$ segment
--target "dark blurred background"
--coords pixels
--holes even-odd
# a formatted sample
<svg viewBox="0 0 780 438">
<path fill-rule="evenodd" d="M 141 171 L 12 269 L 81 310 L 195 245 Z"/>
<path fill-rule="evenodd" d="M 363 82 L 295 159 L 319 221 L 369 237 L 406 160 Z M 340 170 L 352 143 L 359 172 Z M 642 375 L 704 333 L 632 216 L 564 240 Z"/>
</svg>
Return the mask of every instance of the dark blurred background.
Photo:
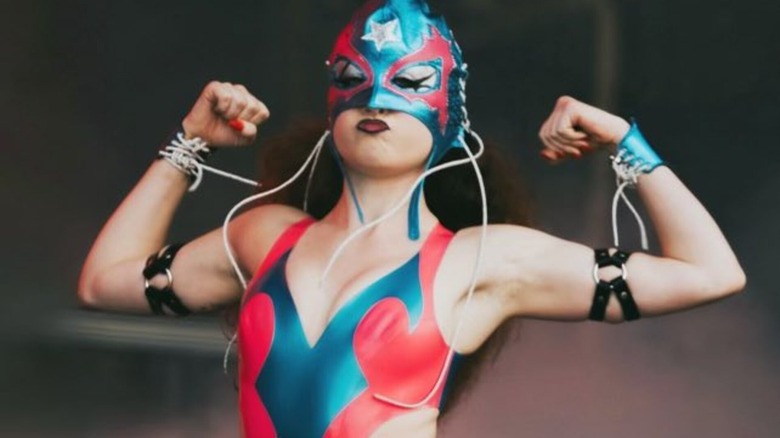
<svg viewBox="0 0 780 438">
<path fill-rule="evenodd" d="M 526 322 L 495 364 L 486 368 L 474 390 L 453 410 L 440 433 L 446 437 L 539 437 L 776 437 L 780 428 L 780 341 L 780 298 L 776 273 L 780 190 L 777 108 L 780 95 L 780 7 L 776 1 L 568 0 L 430 0 L 433 7 L 445 12 L 470 65 L 469 106 L 474 128 L 484 136 L 499 141 L 514 156 L 534 198 L 540 229 L 593 245 L 610 244 L 609 205 L 614 184 L 603 156 L 551 167 L 539 158 L 536 131 L 559 95 L 568 94 L 638 120 L 650 141 L 716 217 L 743 263 L 749 282 L 746 294 L 679 315 L 619 326 Z M 324 116 L 326 78 L 323 64 L 335 36 L 359 1 L 25 1 L 0 1 L 0 198 L 3 204 L 0 273 L 0 437 L 228 437 L 237 435 L 237 410 L 232 377 L 222 375 L 221 363 L 225 342 L 219 317 L 166 320 L 79 311 L 74 292 L 81 263 L 103 222 L 152 160 L 158 147 L 180 121 L 204 85 L 212 79 L 242 83 L 267 103 L 274 115 L 263 129 L 263 136 L 292 127 L 297 119 Z M 200 191 L 186 197 L 171 240 L 185 240 L 219 225 L 228 208 L 249 192 L 242 185 L 208 175 Z M 214 165 L 255 177 L 255 148 L 218 154 Z M 635 241 L 636 227 L 626 215 L 622 221 L 625 238 Z"/>
</svg>

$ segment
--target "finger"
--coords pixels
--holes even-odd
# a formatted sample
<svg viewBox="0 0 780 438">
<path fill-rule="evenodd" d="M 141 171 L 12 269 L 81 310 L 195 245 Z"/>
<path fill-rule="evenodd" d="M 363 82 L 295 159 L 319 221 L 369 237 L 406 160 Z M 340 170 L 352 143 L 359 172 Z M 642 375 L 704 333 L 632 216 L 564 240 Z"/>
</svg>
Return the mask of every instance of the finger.
<svg viewBox="0 0 780 438">
<path fill-rule="evenodd" d="M 577 141 L 584 140 L 589 136 L 585 132 L 577 130 L 575 127 L 571 125 L 564 127 L 560 129 L 559 133 L 562 138 L 567 141 Z"/>
<path fill-rule="evenodd" d="M 238 107 L 238 112 L 237 116 L 241 115 L 246 109 L 249 105 L 251 101 L 249 92 L 243 85 L 239 84 L 233 84 L 233 93 L 236 97 L 236 103 Z"/>
<path fill-rule="evenodd" d="M 560 147 L 566 154 L 576 158 L 581 158 L 584 153 L 590 150 L 589 140 L 590 136 L 585 132 L 577 130 L 572 118 L 575 112 L 576 103 L 570 103 L 564 106 L 560 116 L 557 121 L 556 134 L 556 139 Z"/>
<path fill-rule="evenodd" d="M 570 141 L 563 139 L 555 129 L 553 134 L 550 134 L 550 138 L 548 140 L 548 146 L 558 154 L 558 160 L 568 157 L 581 158 L 582 153 L 578 147 Z"/>
<path fill-rule="evenodd" d="M 213 111 L 220 115 L 224 115 L 229 108 L 232 100 L 232 93 L 230 89 L 230 85 L 227 83 L 215 83 L 211 90 L 212 96 Z"/>
<path fill-rule="evenodd" d="M 584 154 L 594 152 L 597 148 L 586 140 L 579 140 L 573 142 L 572 145 L 577 148 Z"/>
<path fill-rule="evenodd" d="M 552 162 L 556 161 L 562 157 L 559 153 L 550 149 L 546 148 L 545 148 L 540 151 L 540 156 L 545 159 L 551 162 Z"/>
<path fill-rule="evenodd" d="M 549 149 L 553 151 L 558 155 L 557 159 L 562 159 L 567 157 L 580 158 L 583 154 L 580 149 L 574 146 L 555 140 L 551 140 Z"/>
<path fill-rule="evenodd" d="M 567 133 L 570 131 L 574 131 L 569 113 L 571 105 L 557 105 L 554 115 L 551 121 L 551 135 L 557 150 L 566 154 L 573 154 L 573 146 Z"/>
<path fill-rule="evenodd" d="M 557 137 L 555 133 L 555 129 L 551 126 L 547 128 L 545 144 L 546 147 L 555 152 L 560 156 L 557 158 L 562 158 L 566 153 L 566 144 Z"/>
<path fill-rule="evenodd" d="M 568 105 L 561 111 L 559 116 L 555 122 L 555 136 L 556 140 L 566 146 L 577 147 L 583 141 L 587 141 L 588 137 L 589 137 L 587 133 L 576 129 L 576 127 L 573 122 L 571 112 L 574 105 Z"/>
<path fill-rule="evenodd" d="M 234 90 L 237 95 L 241 96 L 246 103 L 246 105 L 241 112 L 236 118 L 247 121 L 251 121 L 256 114 L 259 110 L 257 103 L 257 99 L 252 95 L 244 85 L 240 84 L 234 85 Z"/>
<path fill-rule="evenodd" d="M 265 121 L 269 116 L 269 112 L 266 106 L 262 102 L 258 100 L 253 96 L 249 95 L 249 103 L 245 109 L 239 117 L 240 119 L 245 120 L 251 122 L 255 124 L 259 124 Z"/>
<path fill-rule="evenodd" d="M 237 119 L 233 119 L 228 122 L 228 125 L 236 132 L 247 139 L 251 139 L 255 137 L 257 133 L 257 126 L 253 123 L 249 122 L 245 120 Z"/>
<path fill-rule="evenodd" d="M 230 105 L 228 109 L 223 115 L 224 118 L 230 120 L 238 118 L 243 111 L 246 107 L 248 102 L 246 96 L 238 90 L 235 86 L 231 86 L 230 89 L 232 96 Z"/>
<path fill-rule="evenodd" d="M 559 108 L 557 105 L 555 111 L 551 114 L 550 121 L 550 134 L 555 140 L 559 142 L 562 140 L 559 133 L 565 123 L 563 115 L 563 109 Z"/>
<path fill-rule="evenodd" d="M 582 158 L 583 152 L 579 149 L 576 147 L 567 145 L 563 145 L 563 149 L 566 155 L 578 159 Z"/>
<path fill-rule="evenodd" d="M 542 125 L 539 132 L 539 137 L 545 147 L 553 151 L 557 151 L 558 147 L 554 138 L 552 134 L 552 126 L 551 128 L 552 120 L 552 114 Z"/>
</svg>

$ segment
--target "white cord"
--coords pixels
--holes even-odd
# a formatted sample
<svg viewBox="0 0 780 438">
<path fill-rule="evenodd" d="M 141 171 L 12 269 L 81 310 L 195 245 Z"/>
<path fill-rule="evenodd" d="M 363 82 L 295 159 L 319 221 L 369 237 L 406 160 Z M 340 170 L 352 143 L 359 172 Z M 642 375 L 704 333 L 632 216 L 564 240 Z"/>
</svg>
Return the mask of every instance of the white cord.
<svg viewBox="0 0 780 438">
<path fill-rule="evenodd" d="M 315 154 L 314 158 L 314 162 L 313 162 L 309 173 L 307 182 L 304 194 L 303 207 L 304 212 L 308 213 L 308 202 L 310 191 L 311 186 L 316 168 L 322 148 L 320 146 Z"/>
<path fill-rule="evenodd" d="M 621 153 L 617 153 L 619 155 L 611 157 L 612 165 L 617 177 L 616 182 L 617 187 L 612 204 L 612 217 L 613 239 L 615 248 L 619 246 L 619 237 L 617 217 L 617 212 L 618 202 L 621 198 L 634 216 L 640 229 L 641 241 L 641 246 L 644 251 L 649 249 L 648 239 L 645 225 L 640 215 L 634 206 L 625 194 L 624 189 L 629 186 L 633 187 L 637 184 L 639 176 L 644 173 L 642 168 L 631 166 Z"/>
<path fill-rule="evenodd" d="M 379 394 L 374 394 L 375 399 L 403 408 L 412 409 L 425 405 L 434 396 L 445 380 L 455 353 L 455 346 L 461 332 L 466 311 L 473 297 L 481 265 L 483 251 L 487 228 L 487 207 L 484 183 L 476 159 L 484 153 L 484 144 L 479 135 L 472 131 L 471 133 L 480 145 L 475 155 L 464 145 L 468 158 L 453 161 L 439 165 L 423 173 L 415 182 L 407 194 L 392 208 L 382 216 L 356 230 L 341 243 L 336 249 L 324 271 L 320 281 L 320 288 L 331 270 L 336 258 L 342 253 L 346 246 L 362 233 L 390 217 L 409 201 L 415 189 L 427 176 L 451 167 L 469 163 L 474 167 L 480 189 L 482 208 L 482 223 L 480 239 L 474 268 L 466 300 L 461 308 L 461 315 L 451 337 L 451 341 L 447 356 L 436 382 L 428 394 L 419 402 L 412 404 L 401 402 Z M 312 151 L 303 165 L 293 176 L 281 185 L 275 188 L 249 197 L 236 204 L 228 213 L 223 224 L 223 241 L 227 255 L 243 287 L 247 289 L 247 283 L 234 256 L 228 240 L 228 228 L 230 220 L 237 211 L 248 203 L 277 192 L 294 182 L 305 170 L 312 161 L 316 163 L 325 140 L 330 133 L 326 131 Z M 229 342 L 223 360 L 223 369 L 227 374 L 227 365 L 231 349 L 238 335 L 234 333 Z M 312 169 L 307 185 L 311 183 Z"/>
<path fill-rule="evenodd" d="M 215 174 L 221 176 L 256 187 L 260 187 L 261 185 L 259 182 L 246 178 L 203 164 L 200 164 L 200 168 Z"/>
<path fill-rule="evenodd" d="M 208 166 L 204 164 L 204 154 L 208 154 L 210 150 L 207 143 L 198 137 L 186 139 L 183 132 L 179 132 L 169 145 L 159 151 L 158 155 L 163 158 L 174 167 L 186 174 L 193 177 L 194 180 L 189 188 L 189 192 L 194 192 L 199 186 L 202 180 L 204 170 L 228 178 L 253 186 L 261 186 L 257 182 L 237 175 Z"/>
<path fill-rule="evenodd" d="M 427 176 L 445 169 L 465 164 L 471 163 L 474 168 L 480 189 L 482 208 L 482 222 L 480 239 L 470 285 L 465 302 L 461 308 L 461 314 L 453 331 L 447 356 L 435 384 L 428 394 L 419 402 L 412 404 L 405 403 L 379 394 L 372 394 L 376 399 L 401 408 L 414 409 L 425 405 L 435 394 L 445 380 L 455 352 L 455 346 L 463 325 L 464 316 L 474 293 L 482 260 L 482 255 L 487 229 L 487 206 L 484 182 L 476 160 L 484 151 L 484 143 L 476 132 L 470 131 L 480 147 L 474 155 L 464 143 L 464 148 L 469 158 L 451 161 L 432 168 L 420 175 L 406 194 L 395 206 L 378 218 L 364 225 L 345 238 L 333 253 L 322 275 L 319 285 L 321 289 L 336 260 L 344 250 L 348 244 L 355 240 L 359 235 L 390 217 L 403 207 L 411 198 L 416 188 Z"/>
<path fill-rule="evenodd" d="M 248 197 L 239 202 L 228 212 L 223 223 L 222 231 L 223 243 L 226 253 L 233 268 L 244 290 L 247 290 L 247 282 L 236 260 L 228 239 L 228 233 L 229 223 L 235 213 L 243 207 L 248 204 L 262 198 L 278 192 L 290 185 L 302 174 L 314 158 L 318 156 L 326 138 L 330 135 L 330 131 L 325 131 L 304 163 L 298 171 L 290 178 L 280 185 L 274 188 Z M 237 334 L 233 334 L 226 349 L 223 360 L 223 370 L 227 375 L 227 365 L 229 356 L 231 349 L 237 338 Z"/>
</svg>

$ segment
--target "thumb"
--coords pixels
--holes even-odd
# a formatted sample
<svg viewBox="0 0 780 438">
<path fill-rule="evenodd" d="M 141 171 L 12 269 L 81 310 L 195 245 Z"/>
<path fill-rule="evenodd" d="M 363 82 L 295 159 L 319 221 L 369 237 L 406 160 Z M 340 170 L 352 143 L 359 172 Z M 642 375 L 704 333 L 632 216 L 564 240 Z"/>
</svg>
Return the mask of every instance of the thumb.
<svg viewBox="0 0 780 438">
<path fill-rule="evenodd" d="M 576 119 L 576 125 L 591 136 L 596 141 L 600 143 L 611 144 L 618 144 L 628 130 L 629 124 L 621 118 L 603 110 L 584 103 Z"/>
<path fill-rule="evenodd" d="M 257 126 L 253 123 L 244 120 L 238 119 L 233 119 L 228 122 L 228 124 L 231 128 L 238 133 L 247 138 L 252 138 L 256 136 L 257 132 Z"/>
</svg>

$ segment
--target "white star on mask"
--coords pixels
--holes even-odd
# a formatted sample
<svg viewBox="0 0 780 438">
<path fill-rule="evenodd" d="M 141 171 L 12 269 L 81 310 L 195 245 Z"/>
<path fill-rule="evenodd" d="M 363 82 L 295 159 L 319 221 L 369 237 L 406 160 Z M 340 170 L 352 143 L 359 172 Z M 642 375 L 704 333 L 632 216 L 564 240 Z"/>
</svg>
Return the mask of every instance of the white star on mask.
<svg viewBox="0 0 780 438">
<path fill-rule="evenodd" d="M 395 19 L 383 24 L 372 21 L 370 24 L 371 28 L 370 32 L 365 34 L 361 39 L 366 41 L 370 41 L 374 42 L 377 51 L 381 51 L 385 44 L 393 42 L 401 42 L 400 38 L 397 31 L 399 23 L 399 19 Z"/>
</svg>

